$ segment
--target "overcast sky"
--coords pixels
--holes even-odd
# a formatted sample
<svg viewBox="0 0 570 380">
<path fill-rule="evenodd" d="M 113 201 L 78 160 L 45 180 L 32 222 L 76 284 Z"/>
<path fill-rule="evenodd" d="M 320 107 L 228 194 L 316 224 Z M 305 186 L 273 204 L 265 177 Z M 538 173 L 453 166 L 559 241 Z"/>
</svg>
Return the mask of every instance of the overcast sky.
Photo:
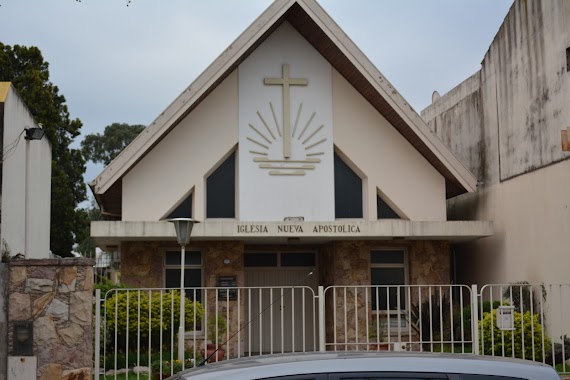
<svg viewBox="0 0 570 380">
<path fill-rule="evenodd" d="M 0 43 L 38 46 L 50 65 L 51 80 L 66 98 L 71 115 L 83 122 L 83 134 L 103 132 L 104 127 L 114 122 L 148 125 L 245 29 L 270 5 L 271 0 L 133 0 L 127 8 L 124 0 L 0 0 Z M 418 112 L 430 104 L 433 91 L 437 90 L 442 95 L 478 70 L 488 48 L 512 4 L 512 0 L 319 0 L 320 4 Z M 88 165 L 86 181 L 93 180 L 103 168 L 98 165 Z"/>
</svg>

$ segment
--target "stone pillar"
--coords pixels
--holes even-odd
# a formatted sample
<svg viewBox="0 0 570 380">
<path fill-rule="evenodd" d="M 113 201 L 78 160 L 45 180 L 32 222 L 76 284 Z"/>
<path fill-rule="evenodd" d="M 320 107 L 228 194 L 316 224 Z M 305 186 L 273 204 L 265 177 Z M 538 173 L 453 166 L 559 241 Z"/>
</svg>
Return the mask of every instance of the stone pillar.
<svg viewBox="0 0 570 380">
<path fill-rule="evenodd" d="M 370 252 L 366 242 L 358 241 L 341 241 L 332 243 L 325 251 L 324 256 L 327 257 L 326 264 L 326 276 L 331 285 L 345 286 L 349 288 L 339 288 L 335 295 L 330 289 L 326 296 L 327 304 L 327 333 L 328 341 L 332 341 L 336 325 L 336 343 L 347 343 L 336 347 L 340 350 L 354 350 L 358 348 L 363 349 L 357 342 L 364 342 L 367 326 L 366 321 L 370 319 L 370 311 L 365 302 L 365 292 L 369 289 L 349 287 L 361 285 L 370 285 Z M 334 312 L 336 308 L 336 322 L 333 318 Z"/>
<path fill-rule="evenodd" d="M 414 285 L 450 285 L 451 275 L 449 249 L 449 243 L 446 241 L 415 241 L 411 247 L 409 253 L 410 275 L 410 283 Z M 419 292 L 412 292 L 412 303 L 418 303 Z M 429 297 L 427 286 L 422 292 L 422 297 L 425 302 Z"/>
<path fill-rule="evenodd" d="M 8 320 L 8 347 L 11 353 L 13 345 L 13 321 L 33 321 L 33 353 L 37 360 L 37 379 L 43 380 L 70 379 L 90 379 L 93 356 L 93 260 L 81 258 L 69 258 L 67 259 L 41 259 L 19 260 L 10 262 L 10 274 Z"/>
<path fill-rule="evenodd" d="M 218 280 L 219 276 L 236 276 L 237 286 L 244 287 L 244 244 L 240 241 L 227 241 L 223 242 L 204 243 L 204 278 L 206 287 L 218 287 Z M 238 317 L 238 300 L 219 300 L 216 304 L 216 293 L 210 290 L 207 297 L 206 305 L 209 318 L 215 315 L 217 306 L 217 311 L 220 315 L 229 317 L 228 331 L 230 336 L 236 333 L 246 322 L 244 318 L 245 305 L 244 302 L 245 293 L 241 293 L 240 298 L 241 322 Z M 236 336 L 226 345 L 227 357 L 232 357 L 236 355 L 238 351 L 238 345 L 243 343 L 238 341 Z M 244 347 L 242 346 L 239 351 L 243 352 Z M 223 263 L 227 259 L 229 263 Z"/>
<path fill-rule="evenodd" d="M 8 352 L 7 337 L 7 306 L 6 302 L 7 292 L 9 285 L 9 268 L 8 264 L 0 263 L 0 380 L 6 380 L 7 372 L 7 356 Z"/>
</svg>

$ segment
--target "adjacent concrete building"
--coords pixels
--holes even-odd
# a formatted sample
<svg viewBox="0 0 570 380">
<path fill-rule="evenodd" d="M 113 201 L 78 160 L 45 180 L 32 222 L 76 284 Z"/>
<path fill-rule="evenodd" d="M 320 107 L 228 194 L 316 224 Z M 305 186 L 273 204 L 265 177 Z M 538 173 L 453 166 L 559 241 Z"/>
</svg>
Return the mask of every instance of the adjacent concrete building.
<svg viewBox="0 0 570 380">
<path fill-rule="evenodd" d="M 30 112 L 10 82 L 0 82 L 0 144 L 3 148 L 0 164 L 0 190 L 1 204 L 0 208 L 1 216 L 0 241 L 4 250 L 4 241 L 12 256 L 21 253 L 27 258 L 49 258 L 50 236 L 51 167 L 51 145 L 46 137 L 36 140 L 29 139 L 27 132 L 35 128 L 39 128 Z"/>
<path fill-rule="evenodd" d="M 538 1 L 517 1 L 512 6 L 482 62 L 482 69 L 440 98 L 435 93 L 433 104 L 422 112 L 422 116 L 431 128 L 479 180 L 476 192 L 460 195 L 448 201 L 448 219 L 453 220 L 492 220 L 495 224 L 495 235 L 485 239 L 453 245 L 457 266 L 457 281 L 469 284 L 502 283 L 525 281 L 533 283 L 568 283 L 570 262 L 570 152 L 564 149 L 564 132 L 570 128 L 570 2 L 566 0 Z"/>
</svg>

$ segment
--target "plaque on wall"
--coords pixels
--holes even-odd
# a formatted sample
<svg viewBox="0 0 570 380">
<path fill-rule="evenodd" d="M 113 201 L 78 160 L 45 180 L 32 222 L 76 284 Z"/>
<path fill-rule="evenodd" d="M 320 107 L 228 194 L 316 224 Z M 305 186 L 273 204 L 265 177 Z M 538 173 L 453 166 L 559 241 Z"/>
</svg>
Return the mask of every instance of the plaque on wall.
<svg viewBox="0 0 570 380">
<path fill-rule="evenodd" d="M 218 289 L 218 300 L 237 300 L 237 276 L 218 276 L 218 287 L 221 289 Z"/>
</svg>

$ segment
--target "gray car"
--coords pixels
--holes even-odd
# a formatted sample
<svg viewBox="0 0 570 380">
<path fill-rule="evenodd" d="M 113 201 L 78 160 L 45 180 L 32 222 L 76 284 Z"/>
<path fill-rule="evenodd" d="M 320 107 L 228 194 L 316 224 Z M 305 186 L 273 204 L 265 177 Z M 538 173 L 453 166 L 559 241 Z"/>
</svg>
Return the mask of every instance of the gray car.
<svg viewBox="0 0 570 380">
<path fill-rule="evenodd" d="M 530 361 L 482 356 L 454 354 L 408 353 L 388 352 L 384 353 L 370 352 L 319 352 L 256 356 L 230 360 L 207 365 L 182 372 L 170 379 L 177 380 L 211 380 L 220 379 L 243 380 L 265 379 L 282 380 L 367 380 L 379 379 L 388 380 L 443 379 L 458 380 L 561 380 L 552 367 Z"/>
</svg>

